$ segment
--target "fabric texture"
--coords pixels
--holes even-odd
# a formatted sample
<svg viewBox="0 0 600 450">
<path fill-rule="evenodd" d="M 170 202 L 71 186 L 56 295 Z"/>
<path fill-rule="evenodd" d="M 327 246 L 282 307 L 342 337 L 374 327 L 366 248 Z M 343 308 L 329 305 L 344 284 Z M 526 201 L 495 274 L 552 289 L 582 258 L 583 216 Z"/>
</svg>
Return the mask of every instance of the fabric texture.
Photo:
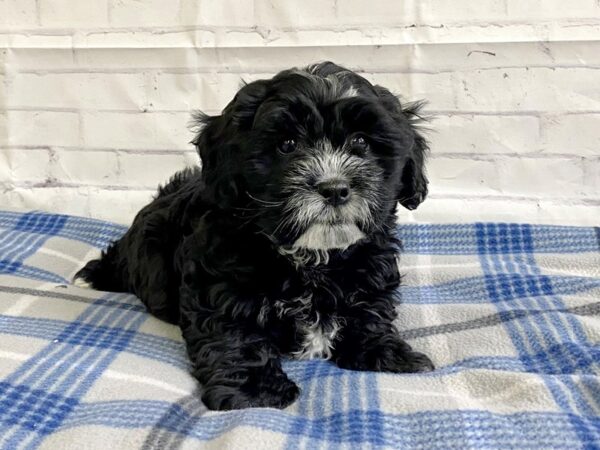
<svg viewBox="0 0 600 450">
<path fill-rule="evenodd" d="M 438 367 L 433 373 L 414 375 L 363 373 L 342 370 L 323 360 L 285 361 L 284 368 L 303 391 L 298 401 L 285 410 L 259 409 L 225 412 L 208 412 L 199 399 L 197 382 L 189 375 L 189 364 L 178 328 L 151 317 L 133 295 L 93 291 L 70 285 L 70 278 L 82 264 L 126 230 L 123 226 L 90 219 L 38 212 L 1 212 L 0 217 L 0 448 L 27 448 L 284 448 L 288 449 L 347 448 L 595 448 L 600 446 L 600 228 L 484 223 L 454 225 L 399 225 L 398 232 L 405 245 L 399 266 L 404 276 L 397 326 L 415 349 L 427 353 Z"/>
</svg>

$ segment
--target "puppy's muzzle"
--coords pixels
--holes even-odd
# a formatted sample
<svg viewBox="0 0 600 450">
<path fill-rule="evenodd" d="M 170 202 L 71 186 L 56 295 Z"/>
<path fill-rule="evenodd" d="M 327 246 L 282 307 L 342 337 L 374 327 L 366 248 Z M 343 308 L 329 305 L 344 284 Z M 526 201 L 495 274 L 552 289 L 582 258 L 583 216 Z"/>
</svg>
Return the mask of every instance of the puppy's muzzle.
<svg viewBox="0 0 600 450">
<path fill-rule="evenodd" d="M 340 206 L 348 202 L 351 196 L 351 190 L 349 184 L 343 180 L 337 179 L 317 183 L 316 187 L 317 191 L 325 200 L 329 204 L 335 207 Z"/>
</svg>

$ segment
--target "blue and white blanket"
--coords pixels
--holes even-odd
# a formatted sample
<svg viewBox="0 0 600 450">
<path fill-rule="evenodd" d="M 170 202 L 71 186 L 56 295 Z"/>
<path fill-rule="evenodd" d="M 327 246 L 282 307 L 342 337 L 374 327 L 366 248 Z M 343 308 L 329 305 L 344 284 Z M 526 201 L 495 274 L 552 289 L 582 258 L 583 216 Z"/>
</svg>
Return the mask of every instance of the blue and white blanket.
<svg viewBox="0 0 600 450">
<path fill-rule="evenodd" d="M 26 213 L 0 212 L 0 448 L 99 448 L 291 448 L 514 448 L 600 448 L 600 229 L 588 228 L 485 223 L 461 225 L 399 225 L 398 232 L 406 247 L 400 265 L 404 278 L 398 327 L 415 348 L 430 355 L 438 368 L 431 374 L 409 375 L 362 373 L 342 370 L 323 360 L 285 362 L 285 369 L 303 390 L 298 402 L 285 410 L 255 409 L 227 412 L 209 412 L 200 401 L 195 380 L 188 373 L 188 363 L 178 328 L 152 318 L 133 295 L 84 290 L 70 285 L 72 275 L 84 262 L 125 231 L 125 227 L 90 219 L 35 212 Z"/>
</svg>

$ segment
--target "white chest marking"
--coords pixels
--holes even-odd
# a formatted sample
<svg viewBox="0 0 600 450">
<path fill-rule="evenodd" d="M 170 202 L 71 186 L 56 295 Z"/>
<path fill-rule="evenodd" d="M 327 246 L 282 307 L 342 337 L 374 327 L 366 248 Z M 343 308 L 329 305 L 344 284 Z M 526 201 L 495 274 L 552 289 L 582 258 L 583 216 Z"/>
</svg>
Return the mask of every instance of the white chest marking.
<svg viewBox="0 0 600 450">
<path fill-rule="evenodd" d="M 333 225 L 318 223 L 314 223 L 294 242 L 293 247 L 317 250 L 345 249 L 365 237 L 364 233 L 353 223 L 347 224 Z"/>
<path fill-rule="evenodd" d="M 292 354 L 297 359 L 306 359 L 323 358 L 328 359 L 332 357 L 332 351 L 334 347 L 334 340 L 340 328 L 339 324 L 335 321 L 326 329 L 317 321 L 310 325 L 308 325 L 302 329 L 304 336 L 301 349 Z"/>
</svg>

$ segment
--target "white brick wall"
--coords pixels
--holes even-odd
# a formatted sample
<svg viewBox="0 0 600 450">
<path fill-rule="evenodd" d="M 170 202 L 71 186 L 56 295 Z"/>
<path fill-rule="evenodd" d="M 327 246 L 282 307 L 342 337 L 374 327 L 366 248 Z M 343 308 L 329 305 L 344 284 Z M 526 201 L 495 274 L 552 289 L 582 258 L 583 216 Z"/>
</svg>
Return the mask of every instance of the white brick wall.
<svg viewBox="0 0 600 450">
<path fill-rule="evenodd" d="M 0 185 L 3 195 L 2 207 L 43 209 L 97 217 L 126 223 L 151 196 L 157 184 L 165 181 L 176 169 L 198 163 L 190 143 L 189 114 L 194 108 L 216 113 L 232 98 L 241 80 L 254 80 L 288 67 L 328 59 L 343 63 L 408 99 L 429 99 L 432 153 L 430 162 L 431 196 L 416 212 L 402 211 L 402 220 L 440 221 L 505 220 L 598 225 L 600 212 L 600 3 L 595 0 L 574 0 L 566 7 L 563 0 L 411 0 L 305 0 L 301 2 L 265 0 L 95 0 L 91 3 L 72 0 L 0 0 Z"/>
</svg>

